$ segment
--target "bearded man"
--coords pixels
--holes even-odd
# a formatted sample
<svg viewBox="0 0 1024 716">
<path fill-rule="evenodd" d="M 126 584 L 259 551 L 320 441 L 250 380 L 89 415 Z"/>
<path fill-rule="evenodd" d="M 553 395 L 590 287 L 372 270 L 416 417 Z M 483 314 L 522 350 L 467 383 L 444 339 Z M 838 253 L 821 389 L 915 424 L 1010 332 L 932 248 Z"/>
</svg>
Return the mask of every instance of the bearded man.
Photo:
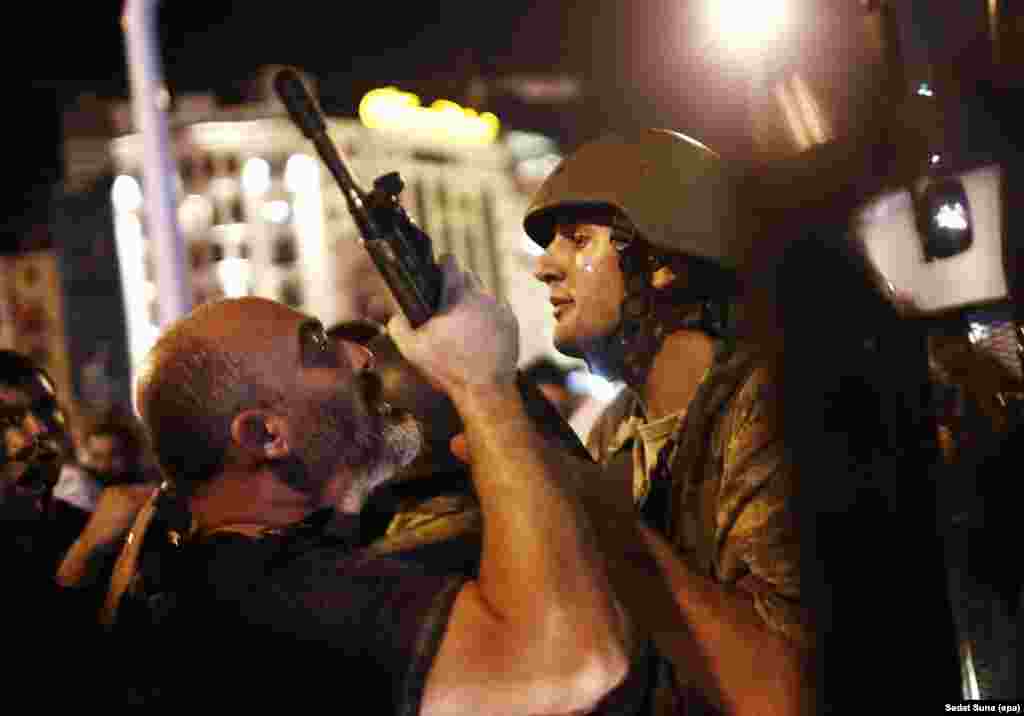
<svg viewBox="0 0 1024 716">
<path fill-rule="evenodd" d="M 301 704 L 326 673 L 331 693 L 360 697 L 380 713 L 559 713 L 590 709 L 625 677 L 629 627 L 611 592 L 586 519 L 565 470 L 530 423 L 515 383 L 518 329 L 510 309 L 482 291 L 477 280 L 447 262 L 443 305 L 437 316 L 415 331 L 397 318 L 391 327 L 407 358 L 453 401 L 465 427 L 463 453 L 470 455 L 485 528 L 478 576 L 435 572 L 359 549 L 359 513 L 371 491 L 416 457 L 421 438 L 414 420 L 380 400 L 370 352 L 355 342 L 331 340 L 318 321 L 273 301 L 248 297 L 203 305 L 169 329 L 154 346 L 139 379 L 137 404 L 160 464 L 193 515 L 171 582 L 173 605 L 160 616 L 155 642 L 166 667 L 155 669 L 163 698 L 261 704 Z"/>
</svg>

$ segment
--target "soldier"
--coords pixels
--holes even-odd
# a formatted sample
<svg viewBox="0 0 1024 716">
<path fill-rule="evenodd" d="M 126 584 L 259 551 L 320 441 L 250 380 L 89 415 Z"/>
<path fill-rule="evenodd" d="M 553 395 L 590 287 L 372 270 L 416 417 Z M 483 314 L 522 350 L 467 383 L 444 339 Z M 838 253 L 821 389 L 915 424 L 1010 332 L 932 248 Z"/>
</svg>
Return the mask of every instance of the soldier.
<svg viewBox="0 0 1024 716">
<path fill-rule="evenodd" d="M 546 252 L 539 259 L 535 276 L 549 286 L 555 319 L 555 346 L 561 353 L 585 359 L 591 369 L 628 386 L 594 426 L 587 444 L 595 459 L 606 467 L 607 481 L 628 480 L 645 525 L 643 535 L 673 591 L 678 615 L 650 607 L 650 579 L 634 574 L 618 581 L 618 589 L 636 588 L 633 614 L 648 625 L 660 650 L 673 663 L 675 679 L 664 678 L 657 696 L 659 711 L 710 706 L 733 713 L 791 713 L 799 710 L 813 641 L 811 622 L 801 599 L 798 533 L 793 508 L 794 478 L 778 433 L 775 396 L 767 360 L 737 334 L 738 269 L 746 256 L 736 217 L 736 176 L 713 150 L 677 132 L 649 129 L 636 134 L 609 135 L 585 145 L 562 162 L 536 193 L 524 219 L 526 231 Z M 676 626 L 652 620 L 672 618 Z"/>
</svg>

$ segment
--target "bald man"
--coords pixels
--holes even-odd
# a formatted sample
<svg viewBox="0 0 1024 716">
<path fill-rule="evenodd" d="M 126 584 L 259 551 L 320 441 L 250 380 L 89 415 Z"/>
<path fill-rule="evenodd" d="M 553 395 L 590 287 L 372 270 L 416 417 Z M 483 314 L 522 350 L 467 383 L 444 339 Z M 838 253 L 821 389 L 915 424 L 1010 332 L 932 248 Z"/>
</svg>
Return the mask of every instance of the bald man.
<svg viewBox="0 0 1024 716">
<path fill-rule="evenodd" d="M 446 262 L 444 310 L 415 332 L 396 318 L 393 327 L 404 353 L 431 382 L 446 393 L 461 417 L 485 526 L 478 576 L 428 573 L 415 565 L 361 551 L 356 544 L 359 514 L 370 491 L 416 457 L 422 435 L 409 414 L 385 405 L 374 386 L 371 353 L 357 343 L 331 341 L 318 321 L 277 303 L 252 297 L 203 305 L 167 331 L 152 349 L 138 383 L 137 404 L 162 467 L 188 502 L 194 525 L 182 548 L 173 608 L 163 623 L 159 642 L 182 689 L 169 695 L 202 702 L 299 703 L 315 693 L 368 702 L 380 713 L 561 713 L 588 710 L 621 681 L 627 669 L 628 627 L 615 601 L 570 480 L 582 477 L 561 455 L 553 454 L 528 421 L 515 382 L 518 329 L 510 309 L 483 292 L 475 278 Z"/>
</svg>

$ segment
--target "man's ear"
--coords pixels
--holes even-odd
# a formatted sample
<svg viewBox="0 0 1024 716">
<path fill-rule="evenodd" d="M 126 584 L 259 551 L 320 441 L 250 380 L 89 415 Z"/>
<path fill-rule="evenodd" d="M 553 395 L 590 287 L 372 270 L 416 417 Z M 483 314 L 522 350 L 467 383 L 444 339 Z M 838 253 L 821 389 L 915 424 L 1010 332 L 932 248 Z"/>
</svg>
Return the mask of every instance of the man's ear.
<svg viewBox="0 0 1024 716">
<path fill-rule="evenodd" d="M 233 441 L 244 453 L 264 459 L 274 459 L 286 456 L 291 451 L 284 429 L 284 419 L 279 415 L 260 409 L 249 409 L 241 412 L 234 417 L 231 424 L 231 433 Z"/>
</svg>

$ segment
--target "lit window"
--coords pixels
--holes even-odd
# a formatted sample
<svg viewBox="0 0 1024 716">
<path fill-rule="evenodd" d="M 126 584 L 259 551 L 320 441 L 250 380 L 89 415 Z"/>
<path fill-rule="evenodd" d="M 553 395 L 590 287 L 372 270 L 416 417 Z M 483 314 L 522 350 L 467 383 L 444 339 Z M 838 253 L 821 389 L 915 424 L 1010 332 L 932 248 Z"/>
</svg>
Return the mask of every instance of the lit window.
<svg viewBox="0 0 1024 716">
<path fill-rule="evenodd" d="M 216 267 L 216 272 L 226 297 L 239 297 L 249 294 L 249 286 L 250 266 L 248 260 L 234 257 L 230 257 L 217 262 Z"/>
<path fill-rule="evenodd" d="M 143 199 L 140 187 L 136 179 L 129 175 L 120 175 L 115 180 L 112 187 L 111 194 L 112 201 L 116 210 L 120 212 L 128 212 L 137 211 L 142 205 Z"/>
<path fill-rule="evenodd" d="M 316 160 L 306 154 L 295 154 L 288 159 L 285 169 L 284 179 L 286 188 L 293 194 L 298 194 L 316 190 L 319 185 L 319 166 Z"/>
<path fill-rule="evenodd" d="M 246 161 L 242 171 L 241 181 L 244 191 L 248 194 L 257 196 L 263 194 L 270 188 L 271 182 L 271 173 L 269 163 L 264 159 L 257 157 L 252 157 Z"/>
<path fill-rule="evenodd" d="M 291 208 L 289 203 L 284 200 L 274 200 L 266 203 L 262 206 L 260 212 L 263 219 L 271 223 L 282 224 L 289 220 L 291 213 Z"/>
</svg>

